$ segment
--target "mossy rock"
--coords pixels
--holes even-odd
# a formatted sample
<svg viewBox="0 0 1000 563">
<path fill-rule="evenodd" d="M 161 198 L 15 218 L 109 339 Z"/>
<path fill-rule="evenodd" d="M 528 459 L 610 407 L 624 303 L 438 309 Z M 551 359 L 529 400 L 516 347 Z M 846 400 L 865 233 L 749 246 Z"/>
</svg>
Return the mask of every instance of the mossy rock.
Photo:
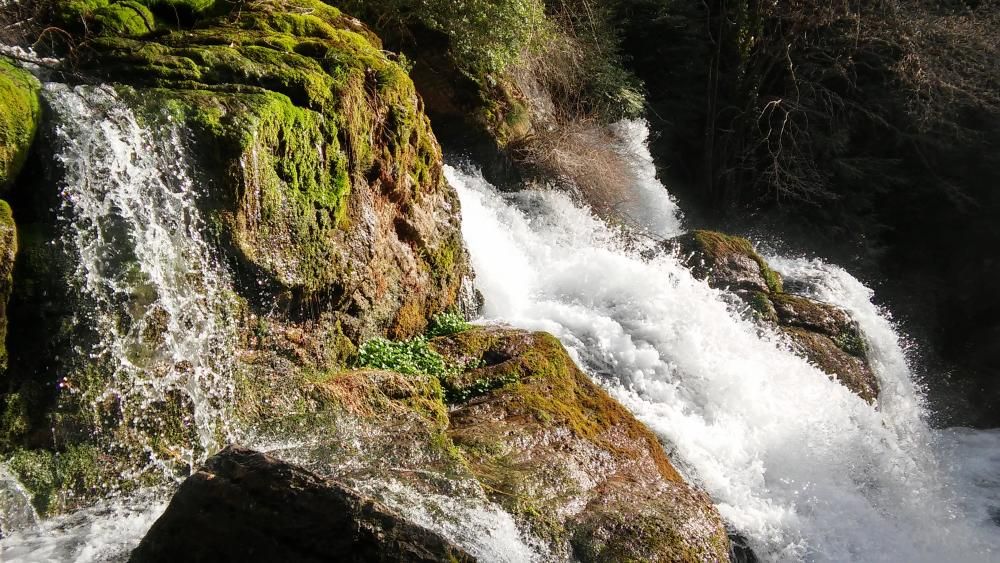
<svg viewBox="0 0 1000 563">
<path fill-rule="evenodd" d="M 314 0 L 268 0 L 196 21 L 190 29 L 157 34 L 153 37 L 100 37 L 92 39 L 82 66 L 135 89 L 125 93 L 151 122 L 182 121 L 192 130 L 194 150 L 212 188 L 204 195 L 206 209 L 238 271 L 247 297 L 262 304 L 280 303 L 294 313 L 351 310 L 361 322 L 347 331 L 354 342 L 380 333 L 399 338 L 421 333 L 430 315 L 455 305 L 462 281 L 470 272 L 457 215 L 458 197 L 443 181 L 441 153 L 407 72 L 382 52 L 380 42 L 357 22 L 332 7 Z"/>
<path fill-rule="evenodd" d="M 776 327 L 790 339 L 793 346 L 801 355 L 869 403 L 875 403 L 879 392 L 878 382 L 867 356 L 867 344 L 858 324 L 842 309 L 807 297 L 783 292 L 782 276 L 770 267 L 747 239 L 711 231 L 694 231 L 665 242 L 665 248 L 677 254 L 696 278 L 703 279 L 713 288 L 729 291 L 747 305 L 755 320 Z"/>
<path fill-rule="evenodd" d="M 712 287 L 737 291 L 780 293 L 782 289 L 781 275 L 772 270 L 747 239 L 713 231 L 696 230 L 670 240 L 666 243 L 671 249 L 675 249 L 697 278 L 706 279 Z"/>
<path fill-rule="evenodd" d="M 612 561 L 616 554 L 637 554 L 635 560 L 698 561 L 725 561 L 728 557 L 728 541 L 718 513 L 706 495 L 688 486 L 673 467 L 654 435 L 578 369 L 564 348 L 553 335 L 493 327 L 476 327 L 457 334 L 432 340 L 431 346 L 453 362 L 477 366 L 445 383 L 457 389 L 483 380 L 504 382 L 501 386 L 452 407 L 449 434 L 490 496 L 546 540 L 581 561 Z"/>
<path fill-rule="evenodd" d="M 84 35 L 129 36 L 141 36 L 155 31 L 157 27 L 154 15 L 146 4 L 137 0 L 64 0 L 55 3 L 55 16 L 59 25 L 65 29 Z"/>
<path fill-rule="evenodd" d="M 8 323 L 7 314 L 7 307 L 13 288 L 13 274 L 15 257 L 17 252 L 17 232 L 11 208 L 6 201 L 0 199 L 0 374 L 7 368 L 8 357 L 6 344 Z"/>
<path fill-rule="evenodd" d="M 12 185 L 25 163 L 41 118 L 40 85 L 33 75 L 0 56 L 0 100 L 4 100 L 0 107 L 0 194 Z"/>
</svg>

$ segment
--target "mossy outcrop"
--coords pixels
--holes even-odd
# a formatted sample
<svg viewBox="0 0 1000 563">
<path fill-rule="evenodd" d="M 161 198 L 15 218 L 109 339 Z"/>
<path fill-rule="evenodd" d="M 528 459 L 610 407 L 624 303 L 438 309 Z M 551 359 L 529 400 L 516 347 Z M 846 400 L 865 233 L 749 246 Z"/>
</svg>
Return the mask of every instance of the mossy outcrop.
<svg viewBox="0 0 1000 563">
<path fill-rule="evenodd" d="M 264 410 L 278 408 L 285 421 L 329 405 L 306 381 L 342 371 L 361 341 L 377 336 L 406 338 L 423 332 L 431 315 L 456 306 L 464 282 L 472 275 L 461 234 L 458 197 L 443 177 L 441 152 L 408 74 L 362 24 L 316 0 L 269 0 L 243 5 L 208 2 L 97 2 L 57 2 L 55 16 L 81 22 L 65 30 L 75 36 L 74 73 L 109 84 L 146 130 L 163 131 L 165 143 L 183 143 L 192 161 L 178 163 L 197 187 L 198 209 L 211 252 L 229 267 L 235 287 L 224 289 L 235 329 L 234 403 L 240 408 L 233 426 L 258 428 Z M 77 258 L 59 230 L 59 164 L 32 160 L 32 190 L 18 190 L 17 215 L 28 218 L 21 235 L 26 243 L 15 274 L 17 321 L 30 328 L 18 341 L 20 362 L 0 390 L 0 460 L 50 460 L 16 466 L 37 475 L 69 475 L 60 464 L 68 451 L 97 451 L 94 479 L 27 479 L 38 510 L 47 515 L 75 508 L 105 494 L 124 492 L 165 478 L 150 458 L 184 476 L 189 470 L 189 454 L 207 455 L 190 421 L 195 404 L 182 389 L 137 408 L 109 398 L 116 363 L 86 352 L 103 337 L 78 314 L 72 280 Z M 157 377 L 155 357 L 164 328 L 151 321 L 129 362 L 145 376 Z M 122 296 L 134 309 L 148 309 L 158 296 L 140 279 L 127 278 Z M 17 80 L 24 78 L 35 105 L 19 123 L 35 125 L 38 84 L 9 64 Z M 111 13 L 124 10 L 154 24 L 144 31 Z M 19 134 L 17 161 L 23 160 L 29 136 Z M 129 470 L 140 477 L 124 482 L 113 477 Z M 281 401 L 273 388 L 290 391 Z"/>
<path fill-rule="evenodd" d="M 399 373 L 381 368 L 300 372 L 294 377 L 258 379 L 253 398 L 238 409 L 251 415 L 270 443 L 292 443 L 278 454 L 320 474 L 354 486 L 376 481 L 394 483 L 425 495 L 425 502 L 437 495 L 469 499 L 476 503 L 492 501 L 514 516 L 555 560 L 615 561 L 624 559 L 658 561 L 727 561 L 729 544 L 720 517 L 707 496 L 683 482 L 654 435 L 580 371 L 557 339 L 550 335 L 500 327 L 470 327 L 426 342 L 453 367 L 440 374 Z"/>
<path fill-rule="evenodd" d="M 10 187 L 25 163 L 41 117 L 40 84 L 31 74 L 0 56 L 0 98 L 3 102 L 0 106 L 0 192 Z"/>
<path fill-rule="evenodd" d="M 728 561 L 728 541 L 720 517 L 705 494 L 687 485 L 671 464 L 655 436 L 579 370 L 560 343 L 552 335 L 493 327 L 479 328 L 431 341 L 433 346 L 452 361 L 475 366 L 445 384 L 458 388 L 486 381 L 501 384 L 493 390 L 455 405 L 449 412 L 449 434 L 492 499 L 525 522 L 535 533 L 557 545 L 564 544 L 573 557 L 582 561 Z"/>
<path fill-rule="evenodd" d="M 694 231 L 668 241 L 665 246 L 675 252 L 697 278 L 706 280 L 711 287 L 732 292 L 746 304 L 756 319 L 777 327 L 807 359 L 869 403 L 877 399 L 879 391 L 878 383 L 867 357 L 867 345 L 858 325 L 843 309 L 802 296 L 784 292 L 781 275 L 773 270 L 746 239 L 711 231 Z"/>
<path fill-rule="evenodd" d="M 383 333 L 399 338 L 422 332 L 430 315 L 455 304 L 469 268 L 459 229 L 457 196 L 442 178 L 441 153 L 407 72 L 382 51 L 380 41 L 357 21 L 316 0 L 268 0 L 229 11 L 216 7 L 189 28 L 140 37 L 107 36 L 90 39 L 82 66 L 106 79 L 134 88 L 125 92 L 150 120 L 181 121 L 192 129 L 195 149 L 210 186 L 204 198 L 213 225 L 241 275 L 240 280 L 252 303 L 282 303 L 293 316 L 336 310 L 345 331 L 353 341 Z"/>
<path fill-rule="evenodd" d="M 0 199 L 0 374 L 7 368 L 8 357 L 6 343 L 8 322 L 6 309 L 12 291 L 14 262 L 17 251 L 17 232 L 11 208 L 6 201 Z"/>
</svg>

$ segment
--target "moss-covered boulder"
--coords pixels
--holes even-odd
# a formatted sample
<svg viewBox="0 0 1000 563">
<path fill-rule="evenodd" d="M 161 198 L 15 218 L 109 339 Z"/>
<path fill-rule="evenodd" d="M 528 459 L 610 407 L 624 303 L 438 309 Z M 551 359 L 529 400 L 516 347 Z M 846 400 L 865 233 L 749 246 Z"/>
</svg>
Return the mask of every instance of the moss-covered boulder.
<svg viewBox="0 0 1000 563">
<path fill-rule="evenodd" d="M 40 100 L 39 96 L 40 84 L 32 75 L 5 58 L 0 57 L 0 129 L 0 193 L 10 187 L 25 163 L 41 117 Z"/>
<path fill-rule="evenodd" d="M 669 245 L 678 252 L 684 262 L 698 279 L 706 279 L 712 287 L 740 292 L 781 292 L 782 282 L 780 275 L 769 267 L 766 262 L 753 248 L 749 241 L 743 238 L 712 231 L 696 230 L 670 240 Z"/>
<path fill-rule="evenodd" d="M 230 10 L 218 6 L 188 29 L 167 31 L 144 37 L 105 36 L 89 39 L 81 66 L 109 81 L 132 87 L 123 93 L 154 123 L 185 122 L 207 183 L 204 204 L 250 301 L 270 309 L 276 301 L 294 317 L 336 311 L 336 321 L 354 342 L 380 333 L 401 338 L 422 332 L 430 315 L 456 303 L 462 281 L 470 272 L 460 233 L 458 199 L 443 179 L 441 153 L 407 72 L 382 51 L 378 39 L 354 19 L 317 0 L 265 0 Z"/>
<path fill-rule="evenodd" d="M 0 374 L 6 369 L 8 358 L 6 342 L 8 323 L 6 308 L 12 291 L 14 262 L 17 251 L 17 233 L 11 208 L 6 201 L 0 199 Z"/>
<path fill-rule="evenodd" d="M 810 361 L 869 403 L 877 400 L 879 389 L 877 379 L 867 358 L 867 344 L 858 324 L 841 308 L 805 297 L 784 292 L 781 275 L 773 270 L 746 239 L 711 231 L 694 231 L 666 242 L 664 246 L 675 253 L 697 278 L 706 280 L 711 287 L 731 292 L 745 303 L 755 319 L 773 326 L 789 337 L 794 347 Z"/>
<path fill-rule="evenodd" d="M 433 347 L 453 362 L 472 367 L 444 382 L 452 390 L 479 389 L 449 410 L 449 434 L 492 499 L 517 516 L 538 535 L 565 548 L 566 554 L 583 561 L 728 561 L 728 540 L 718 513 L 705 494 L 687 485 L 671 464 L 654 435 L 578 369 L 558 340 L 550 335 L 495 327 L 477 328 L 431 341 Z"/>
</svg>

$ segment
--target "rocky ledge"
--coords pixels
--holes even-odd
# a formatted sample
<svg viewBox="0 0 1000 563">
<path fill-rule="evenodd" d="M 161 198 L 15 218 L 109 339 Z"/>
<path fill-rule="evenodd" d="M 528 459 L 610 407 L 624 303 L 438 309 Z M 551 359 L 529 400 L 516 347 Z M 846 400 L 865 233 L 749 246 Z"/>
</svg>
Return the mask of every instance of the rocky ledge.
<svg viewBox="0 0 1000 563">
<path fill-rule="evenodd" d="M 697 278 L 706 280 L 711 287 L 731 292 L 746 304 L 757 320 L 778 329 L 790 339 L 796 349 L 810 361 L 869 403 L 875 403 L 879 392 L 878 382 L 867 357 L 867 343 L 858 325 L 843 309 L 810 298 L 785 292 L 780 274 L 773 270 L 746 239 L 710 231 L 694 231 L 665 242 L 664 246 L 677 254 Z"/>
</svg>

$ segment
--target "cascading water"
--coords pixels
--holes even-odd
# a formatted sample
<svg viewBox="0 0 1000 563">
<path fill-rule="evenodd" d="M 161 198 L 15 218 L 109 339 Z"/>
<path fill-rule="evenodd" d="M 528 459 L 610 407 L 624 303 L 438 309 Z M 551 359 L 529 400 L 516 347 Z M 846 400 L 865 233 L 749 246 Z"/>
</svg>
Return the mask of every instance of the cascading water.
<svg viewBox="0 0 1000 563">
<path fill-rule="evenodd" d="M 618 124 L 619 149 L 632 165 L 631 196 L 616 209 L 630 220 L 614 229 L 562 193 L 536 190 L 501 196 L 472 169 L 446 169 L 463 203 L 463 228 L 485 301 L 485 318 L 555 333 L 588 371 L 663 439 L 681 470 L 711 493 L 722 513 L 764 560 L 852 561 L 980 561 L 1000 554 L 1000 541 L 995 524 L 1000 503 L 1000 434 L 957 429 L 936 432 L 923 423 L 921 397 L 911 381 L 905 354 L 893 325 L 871 303 L 871 292 L 841 269 L 818 261 L 772 257 L 771 263 L 802 290 L 847 309 L 865 331 L 882 391 L 877 411 L 792 352 L 784 339 L 745 320 L 722 293 L 693 278 L 674 256 L 654 253 L 656 240 L 681 233 L 679 210 L 655 177 L 642 123 Z M 141 416 L 146 407 L 182 399 L 192 437 L 176 454 L 165 458 L 156 421 L 125 421 L 138 429 L 138 445 L 169 478 L 175 465 L 194 465 L 232 436 L 228 421 L 236 338 L 228 320 L 230 281 L 206 244 L 180 128 L 169 125 L 153 132 L 108 89 L 47 84 L 44 92 L 58 122 L 54 142 L 62 169 L 64 247 L 74 254 L 76 290 L 85 302 L 78 322 L 91 324 L 101 341 L 79 354 L 109 366 L 110 377 L 98 401 L 112 398 Z M 22 529 L 0 542 L 3 560 L 122 560 L 165 507 L 163 491 L 151 489 L 38 523 L 19 484 L 0 467 L 0 512 Z M 395 481 L 358 478 L 354 484 L 491 562 L 550 559 L 512 519 L 492 503 L 417 492 Z"/>
<path fill-rule="evenodd" d="M 156 129 L 146 126 L 110 88 L 76 87 L 53 83 L 45 85 L 45 96 L 55 115 L 54 145 L 62 170 L 60 221 L 64 230 L 62 244 L 77 267 L 73 275 L 83 314 L 75 321 L 89 324 L 101 337 L 92 348 L 80 347 L 81 363 L 93 361 L 109 366 L 110 375 L 95 403 L 111 399 L 129 407 L 138 418 L 120 422 L 144 431 L 128 433 L 139 442 L 124 447 L 143 450 L 153 461 L 141 470 L 162 473 L 168 485 L 110 498 L 78 511 L 39 522 L 20 483 L 0 464 L 0 523 L 7 534 L 0 542 L 0 561 L 123 561 L 162 512 L 172 491 L 169 481 L 237 437 L 252 446 L 351 482 L 356 489 L 404 513 L 415 523 L 431 528 L 485 561 L 547 561 L 539 541 L 517 527 L 514 519 L 482 495 L 446 495 L 428 493 L 382 475 L 367 475 L 364 465 L 367 435 L 344 424 L 323 437 L 355 455 L 340 467 L 329 453 L 312 455 L 309 436 L 278 443 L 231 426 L 232 370 L 235 363 L 236 334 L 228 319 L 231 281 L 203 238 L 204 225 L 197 208 L 196 185 L 189 174 L 181 127 L 170 125 Z M 175 424 L 168 416 L 148 421 L 139 419 L 149 406 L 176 399 L 178 393 L 192 413 L 183 423 L 193 428 L 195 440 L 176 457 L 162 457 L 154 445 L 166 440 L 166 432 L 156 423 Z"/>
<path fill-rule="evenodd" d="M 54 114 L 55 127 L 53 142 L 62 171 L 60 222 L 63 233 L 61 245 L 76 268 L 72 275 L 79 311 L 73 322 L 88 326 L 98 337 L 96 342 L 75 348 L 81 364 L 98 364 L 105 370 L 99 395 L 91 398 L 95 410 L 110 401 L 120 406 L 121 419 L 111 424 L 128 427 L 129 444 L 109 444 L 139 458 L 140 465 L 120 475 L 126 483 L 150 472 L 168 484 L 227 441 L 236 333 L 227 319 L 230 281 L 225 270 L 218 265 L 202 236 L 204 226 L 196 206 L 196 186 L 187 171 L 189 161 L 179 127 L 167 126 L 154 132 L 143 126 L 111 88 L 69 86 L 49 82 L 43 93 Z M 123 560 L 165 507 L 165 492 L 151 487 L 120 499 L 110 498 L 86 509 L 29 526 L 30 522 L 5 528 L 20 531 L 4 539 L 0 551 L 6 561 L 74 561 Z M 114 428 L 94 429 L 96 439 L 115 440 Z M 0 496 L 17 500 L 17 489 L 5 482 Z M 71 378 L 61 380 L 62 393 L 79 393 Z M 156 410 L 166 403 L 181 407 L 166 414 Z M 167 429 L 180 427 L 180 437 L 169 435 Z"/>
<path fill-rule="evenodd" d="M 474 170 L 447 168 L 447 178 L 458 190 L 463 207 L 463 228 L 485 302 L 484 317 L 556 334 L 587 369 L 665 441 L 683 470 L 712 495 L 725 519 L 746 536 L 762 559 L 781 561 L 983 561 L 1000 554 L 1000 533 L 970 507 L 968 486 L 947 463 L 939 434 L 927 428 L 894 327 L 870 304 L 870 292 L 843 270 L 817 262 L 774 259 L 775 268 L 810 288 L 815 296 L 846 308 L 865 329 L 882 389 L 878 411 L 796 355 L 782 338 L 743 319 L 720 293 L 697 280 L 671 255 L 642 256 L 654 243 L 629 241 L 563 193 L 543 190 L 501 195 Z M 677 218 L 660 214 L 675 207 L 661 185 L 657 197 L 648 189 L 649 169 L 639 143 L 626 141 L 636 167 L 636 199 L 658 197 L 657 213 L 633 217 L 649 231 L 663 235 L 676 234 Z M 643 132 L 634 123 L 618 129 L 628 136 Z"/>
<path fill-rule="evenodd" d="M 56 142 L 63 175 L 61 219 L 66 229 L 64 246 L 77 254 L 76 280 L 87 304 L 84 315 L 102 337 L 90 354 L 107 358 L 112 376 L 103 395 L 134 406 L 139 415 L 152 403 L 174 401 L 178 392 L 189 405 L 194 419 L 185 422 L 195 429 L 198 440 L 175 457 L 191 466 L 223 444 L 227 433 L 225 408 L 230 401 L 235 334 L 225 319 L 229 281 L 225 271 L 217 263 L 202 237 L 203 223 L 196 206 L 195 186 L 186 169 L 190 162 L 178 127 L 167 127 L 154 134 L 139 124 L 136 117 L 109 88 L 73 87 L 55 83 L 46 85 L 46 97 L 57 115 Z M 158 434 L 155 423 L 150 434 Z"/>
</svg>

